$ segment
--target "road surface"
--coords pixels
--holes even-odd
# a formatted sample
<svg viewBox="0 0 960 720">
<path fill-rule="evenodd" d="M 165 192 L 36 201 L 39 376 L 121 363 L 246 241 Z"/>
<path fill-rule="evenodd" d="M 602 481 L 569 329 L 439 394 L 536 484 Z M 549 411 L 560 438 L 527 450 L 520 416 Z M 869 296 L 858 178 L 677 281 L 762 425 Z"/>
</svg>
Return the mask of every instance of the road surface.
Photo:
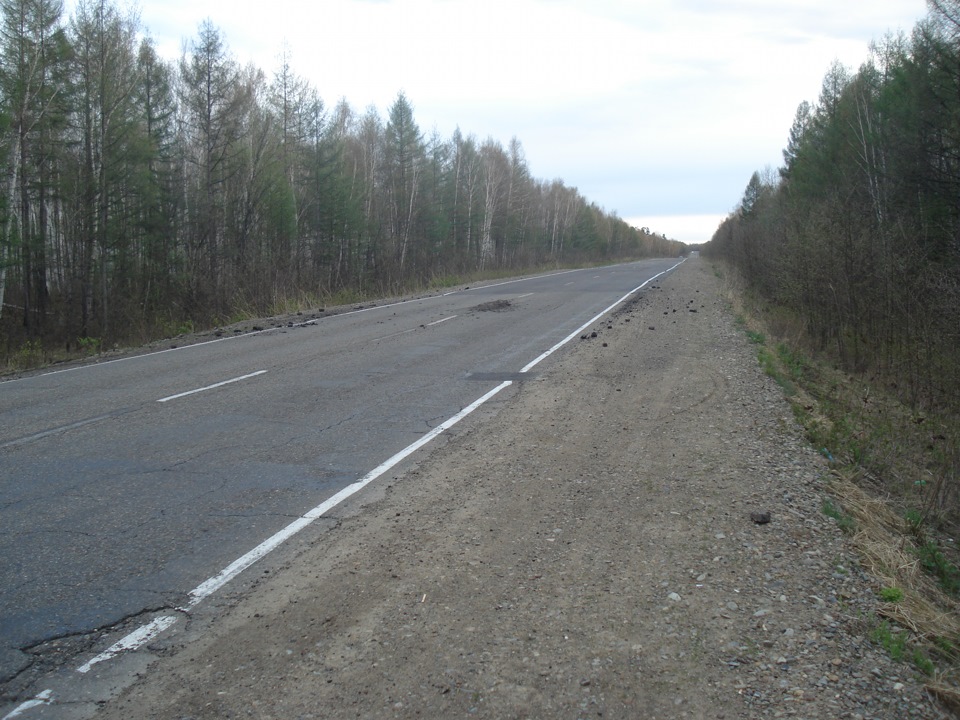
<svg viewBox="0 0 960 720">
<path fill-rule="evenodd" d="M 44 657 L 55 665 L 71 662 L 69 649 L 91 644 L 117 623 L 189 604 L 192 591 L 263 541 L 409 445 L 508 378 L 640 285 L 677 264 L 677 260 L 657 260 L 605 268 L 555 273 L 334 315 L 303 326 L 286 327 L 168 351 L 30 376 L 0 384 L 0 610 L 0 683 L 9 683 Z"/>
</svg>

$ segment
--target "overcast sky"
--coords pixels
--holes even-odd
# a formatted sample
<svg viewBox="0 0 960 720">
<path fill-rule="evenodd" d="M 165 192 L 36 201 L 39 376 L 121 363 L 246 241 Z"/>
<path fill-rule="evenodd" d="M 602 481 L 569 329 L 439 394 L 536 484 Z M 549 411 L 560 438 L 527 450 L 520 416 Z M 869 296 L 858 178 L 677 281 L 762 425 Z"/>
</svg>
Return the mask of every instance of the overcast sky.
<svg viewBox="0 0 960 720">
<path fill-rule="evenodd" d="M 253 62 L 272 77 L 285 42 L 295 71 L 312 83 L 330 108 L 343 97 L 360 113 L 372 104 L 384 115 L 401 89 L 412 104 L 421 130 L 449 138 L 456 127 L 482 141 L 491 136 L 506 146 L 514 135 L 521 141 L 533 176 L 547 180 L 559 178 L 590 200 L 630 222 L 689 243 L 707 241 L 722 218 L 736 205 L 753 171 L 782 164 L 782 149 L 799 102 L 816 100 L 824 74 L 834 58 L 855 69 L 867 58 L 869 42 L 891 31 L 909 31 L 927 12 L 922 0 L 317 0 L 140 0 L 141 20 L 166 58 L 179 58 L 184 42 L 196 37 L 200 22 L 208 17 L 221 31 L 232 55 L 241 63 Z"/>
</svg>

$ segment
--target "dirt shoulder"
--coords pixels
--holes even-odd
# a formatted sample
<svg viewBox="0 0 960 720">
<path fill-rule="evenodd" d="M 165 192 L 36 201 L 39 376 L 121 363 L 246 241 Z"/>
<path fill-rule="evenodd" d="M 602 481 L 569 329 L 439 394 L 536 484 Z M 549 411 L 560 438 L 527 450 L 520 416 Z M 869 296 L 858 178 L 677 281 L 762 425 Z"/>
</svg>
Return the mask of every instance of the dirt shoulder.
<svg viewBox="0 0 960 720">
<path fill-rule="evenodd" d="M 578 342 L 499 402 L 496 414 L 454 429 L 449 441 L 405 473 L 338 514 L 338 523 L 231 605 L 194 641 L 173 633 L 152 670 L 99 713 L 102 718 L 539 717 L 750 718 L 788 716 L 812 718 L 940 718 L 908 664 L 896 663 L 866 639 L 877 590 L 863 574 L 836 523 L 821 512 L 826 464 L 803 443 L 781 391 L 762 373 L 745 335 L 734 326 L 708 262 L 690 260 L 596 328 L 598 337 Z M 770 523 L 756 524 L 750 513 L 769 513 Z"/>
</svg>

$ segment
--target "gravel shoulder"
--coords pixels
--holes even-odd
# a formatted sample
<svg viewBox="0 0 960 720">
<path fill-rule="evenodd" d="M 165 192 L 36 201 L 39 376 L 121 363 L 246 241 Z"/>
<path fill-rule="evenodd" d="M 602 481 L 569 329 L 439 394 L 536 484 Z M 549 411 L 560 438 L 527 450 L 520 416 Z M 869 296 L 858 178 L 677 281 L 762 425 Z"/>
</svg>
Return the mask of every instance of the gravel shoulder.
<svg viewBox="0 0 960 720">
<path fill-rule="evenodd" d="M 896 662 L 867 639 L 878 588 L 864 575 L 836 523 L 822 513 L 826 463 L 804 443 L 779 388 L 763 374 L 745 335 L 735 327 L 709 263 L 693 258 L 596 327 L 597 336 L 572 344 L 479 418 L 453 429 L 446 442 L 407 470 L 335 513 L 328 527 L 247 591 L 223 602 L 203 633 L 188 642 L 189 629 L 172 633 L 160 646 L 153 668 L 97 713 L 101 718 L 542 717 L 749 718 L 942 718 L 910 665 Z M 751 513 L 769 513 L 770 523 L 756 524 Z"/>
</svg>

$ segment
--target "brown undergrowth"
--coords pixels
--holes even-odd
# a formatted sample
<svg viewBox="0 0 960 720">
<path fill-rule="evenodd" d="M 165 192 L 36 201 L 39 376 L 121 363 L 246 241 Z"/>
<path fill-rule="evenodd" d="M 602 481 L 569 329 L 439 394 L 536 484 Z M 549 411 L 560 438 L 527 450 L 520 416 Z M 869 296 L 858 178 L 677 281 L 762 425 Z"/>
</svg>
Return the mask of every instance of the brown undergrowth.
<svg viewBox="0 0 960 720">
<path fill-rule="evenodd" d="M 870 638 L 897 659 L 913 664 L 918 672 L 927 676 L 926 687 L 955 712 L 960 711 L 960 556 L 955 540 L 960 532 L 960 419 L 947 408 L 917 410 L 898 397 L 897 379 L 864 373 L 855 376 L 840 370 L 805 338 L 801 323 L 778 309 L 756 302 L 726 267 L 714 269 L 724 280 L 726 298 L 749 339 L 757 345 L 758 361 L 789 397 L 794 413 L 814 447 L 831 461 L 829 485 L 833 498 L 825 498 L 823 510 L 850 536 L 865 568 L 874 576 L 880 604 L 876 618 L 865 618 Z"/>
</svg>

